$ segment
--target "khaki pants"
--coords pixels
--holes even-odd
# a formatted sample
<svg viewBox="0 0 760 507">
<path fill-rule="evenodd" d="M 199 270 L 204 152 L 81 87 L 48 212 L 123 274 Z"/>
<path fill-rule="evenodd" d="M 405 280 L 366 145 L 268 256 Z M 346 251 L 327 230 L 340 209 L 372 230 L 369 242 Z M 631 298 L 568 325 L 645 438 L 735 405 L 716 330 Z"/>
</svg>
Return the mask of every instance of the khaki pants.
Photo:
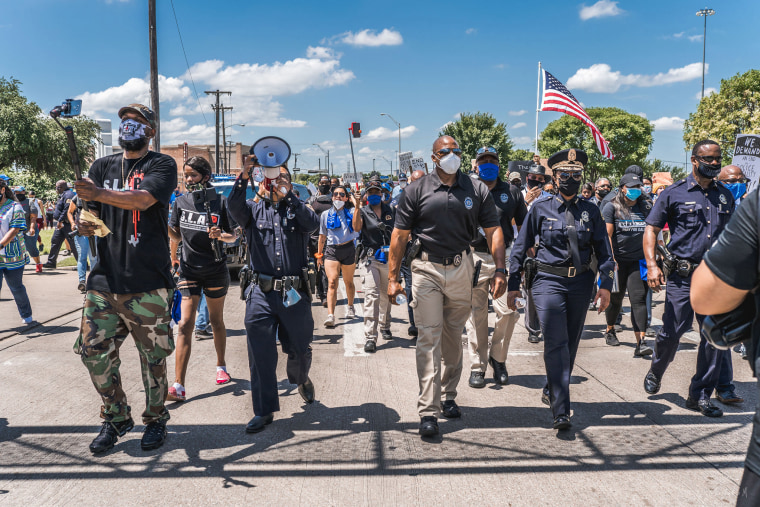
<svg viewBox="0 0 760 507">
<path fill-rule="evenodd" d="M 364 325 L 365 339 L 377 341 L 378 333 L 378 322 L 380 330 L 389 330 L 391 322 L 391 305 L 387 296 L 388 280 L 388 265 L 372 259 L 369 265 L 365 267 L 365 272 L 362 277 L 362 286 L 364 293 Z"/>
<path fill-rule="evenodd" d="M 463 354 L 461 335 L 463 327 L 471 310 L 473 265 L 472 255 L 463 255 L 462 263 L 458 266 L 447 266 L 419 259 L 413 261 L 411 267 L 414 299 L 412 303 L 417 327 L 419 331 L 416 348 L 416 362 L 419 384 L 418 412 L 420 417 L 429 416 L 439 417 L 442 391 L 447 401 L 455 399 L 457 393 L 456 389 L 461 375 Z M 441 372 L 441 362 L 443 362 L 443 372 Z"/>
<path fill-rule="evenodd" d="M 491 255 L 486 253 L 473 252 L 473 262 L 482 261 L 481 268 L 477 286 L 472 289 L 472 310 L 467 322 L 468 345 L 471 367 L 471 371 L 487 371 L 489 350 L 488 343 L 488 305 L 490 282 L 494 275 L 496 266 Z M 497 362 L 506 362 L 509 346 L 515 325 L 519 317 L 518 313 L 509 309 L 507 305 L 507 292 L 503 296 L 493 300 L 493 306 L 496 316 L 496 321 L 491 341 L 490 356 Z"/>
</svg>

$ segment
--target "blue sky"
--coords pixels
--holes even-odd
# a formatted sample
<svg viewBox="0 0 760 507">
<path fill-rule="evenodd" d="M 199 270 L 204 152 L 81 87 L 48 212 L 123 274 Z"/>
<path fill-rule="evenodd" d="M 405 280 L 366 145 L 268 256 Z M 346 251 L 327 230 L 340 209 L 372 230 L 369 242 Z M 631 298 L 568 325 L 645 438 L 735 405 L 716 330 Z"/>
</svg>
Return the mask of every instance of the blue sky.
<svg viewBox="0 0 760 507">
<path fill-rule="evenodd" d="M 349 155 L 347 129 L 351 121 L 361 121 L 363 137 L 355 146 L 358 170 L 387 168 L 398 147 L 397 127 L 379 113 L 388 113 L 402 124 L 402 149 L 427 158 L 439 128 L 462 112 L 488 111 L 505 123 L 517 147 L 530 148 L 534 135 L 538 60 L 587 106 L 613 106 L 646 116 L 656 127 L 650 158 L 684 162 L 681 121 L 696 109 L 701 85 L 702 19 L 694 14 L 705 5 L 687 1 L 616 1 L 434 2 L 305 2 L 265 2 L 173 0 L 190 68 L 188 72 L 169 0 L 158 0 L 157 19 L 163 145 L 183 142 L 213 144 L 214 117 L 204 90 L 220 89 L 234 92 L 223 103 L 234 108 L 226 123 L 247 125 L 228 129 L 229 139 L 250 144 L 263 135 L 278 135 L 289 141 L 303 168 L 315 168 L 322 153 L 313 143 L 330 150 L 335 171 L 344 172 Z M 84 99 L 83 110 L 92 117 L 114 120 L 119 106 L 136 101 L 148 104 L 148 55 L 147 0 L 2 0 L 0 75 L 20 79 L 25 95 L 47 110 L 69 96 Z M 757 62 L 756 22 L 760 14 L 760 1 L 711 1 L 716 14 L 708 19 L 706 91 L 719 88 L 720 80 L 748 70 Z M 546 112 L 540 115 L 539 128 L 560 117 L 560 113 Z M 190 74 L 200 95 L 199 107 Z"/>
</svg>

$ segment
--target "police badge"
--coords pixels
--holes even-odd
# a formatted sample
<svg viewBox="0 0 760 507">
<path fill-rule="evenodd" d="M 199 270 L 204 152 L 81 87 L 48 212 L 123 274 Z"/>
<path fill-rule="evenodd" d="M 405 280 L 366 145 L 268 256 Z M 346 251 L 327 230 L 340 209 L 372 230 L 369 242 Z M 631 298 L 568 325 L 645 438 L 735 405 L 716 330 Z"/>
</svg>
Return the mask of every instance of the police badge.
<svg viewBox="0 0 760 507">
<path fill-rule="evenodd" d="M 581 221 L 584 222 L 588 222 L 590 218 L 589 219 L 589 215 L 587 211 L 583 211 L 581 215 Z"/>
<path fill-rule="evenodd" d="M 724 194 L 720 194 L 719 199 L 719 201 L 723 204 L 727 204 L 727 200 Z"/>
</svg>

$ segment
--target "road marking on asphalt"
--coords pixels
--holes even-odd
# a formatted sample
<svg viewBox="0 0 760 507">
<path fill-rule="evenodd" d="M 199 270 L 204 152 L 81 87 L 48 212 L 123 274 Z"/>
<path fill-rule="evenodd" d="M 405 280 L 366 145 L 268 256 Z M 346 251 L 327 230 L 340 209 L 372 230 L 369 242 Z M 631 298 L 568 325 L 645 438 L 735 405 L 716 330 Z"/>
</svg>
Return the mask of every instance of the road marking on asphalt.
<svg viewBox="0 0 760 507">
<path fill-rule="evenodd" d="M 369 354 L 365 352 L 363 348 L 365 342 L 363 324 L 363 305 L 355 304 L 354 306 L 356 314 L 356 318 L 350 321 L 344 318 L 347 310 L 347 306 L 342 307 L 341 310 L 343 336 L 344 354 L 345 357 L 351 357 L 368 356 Z M 338 289 L 338 301 L 347 297 L 344 285 L 339 280 Z M 338 312 L 338 308 L 336 308 L 336 315 Z"/>
</svg>

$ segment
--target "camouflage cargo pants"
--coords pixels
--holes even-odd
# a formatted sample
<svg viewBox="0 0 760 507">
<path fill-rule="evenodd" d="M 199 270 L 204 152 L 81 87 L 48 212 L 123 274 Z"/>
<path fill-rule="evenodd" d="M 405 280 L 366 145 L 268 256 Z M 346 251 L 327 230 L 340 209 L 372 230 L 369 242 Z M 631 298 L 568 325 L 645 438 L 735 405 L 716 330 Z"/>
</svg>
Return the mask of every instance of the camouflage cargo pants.
<svg viewBox="0 0 760 507">
<path fill-rule="evenodd" d="M 113 294 L 91 290 L 87 292 L 79 336 L 73 350 L 80 355 L 90 374 L 92 382 L 102 398 L 101 417 L 107 421 L 118 422 L 131 418 L 130 410 L 121 382 L 119 349 L 130 332 L 134 338 L 140 357 L 142 376 L 146 397 L 146 408 L 142 415 L 144 425 L 159 420 L 168 420 L 170 416 L 165 404 L 168 388 L 166 372 L 166 357 L 172 353 L 174 346 L 170 325 L 173 289 L 159 289 L 150 292 L 130 294 Z"/>
</svg>

